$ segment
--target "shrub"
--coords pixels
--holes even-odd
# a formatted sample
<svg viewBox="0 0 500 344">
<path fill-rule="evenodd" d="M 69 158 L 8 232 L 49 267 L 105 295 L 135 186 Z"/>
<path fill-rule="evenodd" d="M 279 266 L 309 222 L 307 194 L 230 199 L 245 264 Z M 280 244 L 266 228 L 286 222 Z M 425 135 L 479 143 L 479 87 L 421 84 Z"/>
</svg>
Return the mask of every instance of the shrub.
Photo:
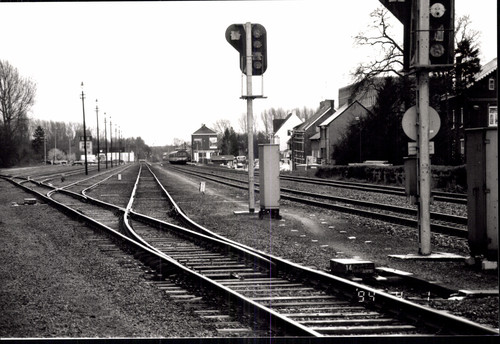
<svg viewBox="0 0 500 344">
<path fill-rule="evenodd" d="M 404 166 L 368 166 L 358 165 L 356 166 L 328 166 L 322 167 L 316 170 L 315 176 L 319 178 L 345 180 L 353 179 L 370 183 L 390 185 L 404 186 L 405 180 L 405 175 Z M 465 192 L 467 189 L 466 165 L 460 166 L 431 166 L 432 178 L 432 183 L 431 187 L 453 192 Z"/>
</svg>

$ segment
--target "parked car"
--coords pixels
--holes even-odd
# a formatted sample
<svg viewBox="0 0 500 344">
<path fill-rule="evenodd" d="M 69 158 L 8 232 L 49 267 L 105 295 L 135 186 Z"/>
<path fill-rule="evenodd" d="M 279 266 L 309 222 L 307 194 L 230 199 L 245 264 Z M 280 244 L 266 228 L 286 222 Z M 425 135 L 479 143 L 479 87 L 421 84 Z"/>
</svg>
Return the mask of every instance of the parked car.
<svg viewBox="0 0 500 344">
<path fill-rule="evenodd" d="M 244 168 L 247 164 L 247 160 L 246 156 L 237 156 L 236 159 L 236 168 Z"/>
</svg>

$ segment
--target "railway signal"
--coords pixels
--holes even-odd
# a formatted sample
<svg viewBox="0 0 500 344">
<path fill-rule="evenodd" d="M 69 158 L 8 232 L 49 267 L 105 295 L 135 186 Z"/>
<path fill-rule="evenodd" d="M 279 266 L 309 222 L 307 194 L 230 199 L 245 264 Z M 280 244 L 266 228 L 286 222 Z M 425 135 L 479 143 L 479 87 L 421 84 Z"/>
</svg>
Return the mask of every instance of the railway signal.
<svg viewBox="0 0 500 344">
<path fill-rule="evenodd" d="M 266 71 L 267 67 L 267 33 L 265 29 L 262 25 L 258 24 L 252 24 L 251 29 L 252 53 L 252 75 L 262 75 Z"/>
<path fill-rule="evenodd" d="M 231 24 L 226 30 L 225 36 L 227 41 L 239 52 L 240 56 L 240 69 L 242 73 L 246 74 L 246 35 L 245 30 L 243 24 Z"/>
<path fill-rule="evenodd" d="M 261 75 L 267 70 L 267 33 L 265 28 L 260 24 L 251 24 L 251 46 L 252 68 L 252 75 Z M 246 29 L 244 24 L 231 24 L 226 30 L 226 39 L 239 53 L 240 70 L 243 74 L 247 74 L 246 69 L 247 63 L 246 59 L 247 55 Z"/>
<path fill-rule="evenodd" d="M 263 75 L 267 68 L 267 33 L 264 27 L 259 24 L 253 24 L 248 22 L 244 24 L 232 24 L 226 30 L 225 35 L 226 39 L 240 54 L 240 70 L 246 75 L 247 89 L 247 95 L 240 97 L 247 100 L 247 119 L 248 141 L 248 179 L 249 201 L 249 213 L 254 213 L 255 209 L 254 180 L 254 161 L 253 138 L 253 107 L 252 102 L 254 98 L 265 98 L 263 95 L 252 95 L 252 75 Z"/>
<path fill-rule="evenodd" d="M 445 67 L 449 67 L 453 65 L 454 59 L 454 0 L 431 0 L 429 10 L 429 59 L 430 65 L 437 65 Z"/>
<path fill-rule="evenodd" d="M 419 221 L 419 254 L 424 255 L 431 255 L 430 210 L 430 188 L 431 180 L 430 143 L 431 109 L 429 105 L 429 71 L 436 69 L 449 68 L 453 65 L 454 57 L 454 0 L 378 0 L 402 22 L 405 29 L 404 62 L 406 71 L 413 70 L 417 76 L 416 108 L 416 118 L 415 123 L 417 127 L 414 133 L 416 141 L 417 161 L 417 177 L 418 181 L 417 190 Z"/>
</svg>

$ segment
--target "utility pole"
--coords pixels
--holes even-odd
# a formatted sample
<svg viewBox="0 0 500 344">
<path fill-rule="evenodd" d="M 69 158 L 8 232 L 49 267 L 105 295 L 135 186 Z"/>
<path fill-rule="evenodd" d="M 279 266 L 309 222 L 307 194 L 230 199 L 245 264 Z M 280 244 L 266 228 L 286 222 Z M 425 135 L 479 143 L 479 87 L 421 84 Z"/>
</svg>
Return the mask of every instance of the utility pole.
<svg viewBox="0 0 500 344">
<path fill-rule="evenodd" d="M 47 138 L 45 134 L 45 131 L 44 134 L 44 163 L 46 166 L 47 162 L 47 155 L 46 142 Z"/>
<path fill-rule="evenodd" d="M 55 164 L 56 156 L 57 146 L 56 148 L 57 136 L 57 125 L 54 132 L 55 136 L 54 134 L 54 150 L 53 161 L 53 165 Z"/>
<path fill-rule="evenodd" d="M 118 163 L 120 166 L 121 162 L 121 128 L 119 125 L 118 130 L 118 143 L 119 147 L 118 151 L 119 149 L 118 156 Z"/>
<path fill-rule="evenodd" d="M 106 113 L 104 113 L 104 117 L 105 131 L 105 161 L 106 169 L 108 169 L 108 153 L 107 136 L 107 128 L 106 117 Z"/>
<path fill-rule="evenodd" d="M 117 127 L 115 123 L 115 138 L 117 138 L 118 140 L 118 148 L 119 150 L 119 138 L 117 132 Z M 121 165 L 120 164 L 120 162 L 118 158 L 117 166 Z M 118 156 L 119 158 L 119 155 Z"/>
<path fill-rule="evenodd" d="M 111 168 L 113 168 L 113 154 L 112 137 L 112 127 L 111 116 L 110 119 L 110 152 L 111 164 Z"/>
<path fill-rule="evenodd" d="M 96 98 L 96 109 L 97 127 L 97 156 L 98 172 L 100 172 L 100 154 L 99 137 L 99 125 L 98 112 L 98 108 L 97 104 L 98 100 Z"/>
<path fill-rule="evenodd" d="M 82 91 L 81 96 L 82 101 L 83 119 L 83 126 L 84 142 L 84 146 L 85 166 L 85 174 L 88 175 L 88 171 L 87 154 L 86 130 L 85 117 L 84 102 L 85 96 L 83 90 L 83 81 L 81 84 Z"/>
</svg>

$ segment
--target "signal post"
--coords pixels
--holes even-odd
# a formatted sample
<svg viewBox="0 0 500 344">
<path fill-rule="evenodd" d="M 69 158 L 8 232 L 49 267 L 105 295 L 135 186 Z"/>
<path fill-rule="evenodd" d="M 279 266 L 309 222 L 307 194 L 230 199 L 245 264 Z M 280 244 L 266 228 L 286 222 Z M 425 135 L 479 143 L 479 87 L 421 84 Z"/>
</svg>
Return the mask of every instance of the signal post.
<svg viewBox="0 0 500 344">
<path fill-rule="evenodd" d="M 253 99 L 258 98 L 266 98 L 262 95 L 253 95 L 252 88 L 252 75 L 262 75 L 267 68 L 267 34 L 265 28 L 259 24 L 253 24 L 249 22 L 243 24 L 234 24 L 229 26 L 226 31 L 226 39 L 240 54 L 240 70 L 246 75 L 247 87 L 247 94 L 240 97 L 247 100 L 248 159 L 248 180 L 249 202 L 249 214 L 255 213 L 254 168 L 253 126 Z"/>
<path fill-rule="evenodd" d="M 405 119 L 411 118 L 411 122 L 405 131 L 409 137 L 416 140 L 417 161 L 416 165 L 418 210 L 419 255 L 431 255 L 430 207 L 431 197 L 431 184 L 430 137 L 437 133 L 436 127 L 431 131 L 431 114 L 436 111 L 429 106 L 429 71 L 449 69 L 453 67 L 454 57 L 454 0 L 378 0 L 402 22 L 405 28 L 404 41 L 404 68 L 407 73 L 415 73 L 417 78 L 416 111 L 416 116 L 412 118 L 410 109 L 405 114 L 403 118 L 403 128 L 405 124 Z M 416 132 L 416 138 L 408 134 L 407 130 Z"/>
</svg>

